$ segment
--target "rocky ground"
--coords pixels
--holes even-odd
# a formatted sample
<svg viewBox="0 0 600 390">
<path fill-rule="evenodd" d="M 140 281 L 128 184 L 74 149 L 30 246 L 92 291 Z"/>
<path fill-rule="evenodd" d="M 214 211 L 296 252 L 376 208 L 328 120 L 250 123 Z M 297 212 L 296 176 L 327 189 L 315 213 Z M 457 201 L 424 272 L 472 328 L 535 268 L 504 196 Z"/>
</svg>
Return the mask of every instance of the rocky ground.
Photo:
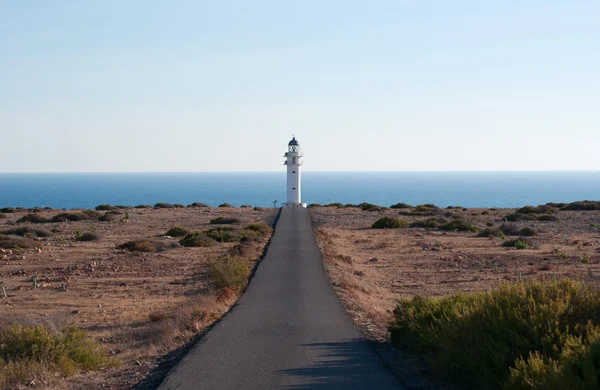
<svg viewBox="0 0 600 390">
<path fill-rule="evenodd" d="M 210 220 L 218 216 L 240 219 L 240 226 L 255 222 L 272 222 L 276 214 L 273 209 L 199 207 L 159 209 L 147 208 L 120 210 L 114 213 L 118 217 L 106 222 L 95 220 L 36 224 L 15 222 L 31 212 L 22 210 L 7 214 L 0 221 L 0 232 L 23 226 L 42 229 L 50 233 L 47 237 L 29 237 L 26 241 L 34 246 L 27 249 L 2 249 L 0 255 L 0 281 L 6 290 L 6 298 L 0 293 L 0 326 L 14 322 L 41 323 L 58 328 L 74 324 L 86 330 L 106 347 L 106 352 L 120 361 L 120 367 L 101 372 L 83 373 L 67 380 L 50 381 L 51 385 L 61 389 L 128 388 L 137 383 L 154 368 L 162 356 L 183 345 L 225 313 L 236 300 L 239 292 L 215 289 L 210 285 L 207 268 L 235 243 L 215 243 L 208 247 L 180 247 L 178 238 L 163 235 L 172 227 L 181 226 L 190 231 L 204 230 L 216 226 L 208 224 Z M 246 243 L 242 253 L 252 264 L 259 260 L 268 237 Z M 131 240 L 147 240 L 157 250 L 153 252 L 131 252 L 117 247 Z M 100 239 L 84 243 L 77 240 L 83 233 L 93 233 Z M 41 210 L 35 214 L 49 219 L 60 212 L 55 210 Z M 38 285 L 34 289 L 34 277 Z M 43 384 L 43 377 L 37 382 Z"/>
</svg>

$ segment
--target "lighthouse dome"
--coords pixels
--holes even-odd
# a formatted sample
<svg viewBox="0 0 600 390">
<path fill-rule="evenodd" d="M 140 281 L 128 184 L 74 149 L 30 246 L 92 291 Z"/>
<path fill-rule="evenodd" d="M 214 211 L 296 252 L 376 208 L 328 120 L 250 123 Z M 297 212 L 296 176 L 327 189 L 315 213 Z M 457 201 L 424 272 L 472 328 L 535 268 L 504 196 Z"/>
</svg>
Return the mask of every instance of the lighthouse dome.
<svg viewBox="0 0 600 390">
<path fill-rule="evenodd" d="M 289 142 L 288 146 L 299 146 L 299 144 L 297 140 L 296 140 L 294 136 L 293 139 Z"/>
</svg>

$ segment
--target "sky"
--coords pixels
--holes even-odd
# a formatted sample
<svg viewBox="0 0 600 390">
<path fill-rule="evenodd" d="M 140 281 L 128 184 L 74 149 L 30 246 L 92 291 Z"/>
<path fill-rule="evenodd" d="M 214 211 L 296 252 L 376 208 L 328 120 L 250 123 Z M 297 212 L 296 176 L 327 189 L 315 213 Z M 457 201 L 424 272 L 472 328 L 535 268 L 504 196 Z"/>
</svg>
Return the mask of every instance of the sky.
<svg viewBox="0 0 600 390">
<path fill-rule="evenodd" d="M 136 0 L 68 1 L 0 0 L 0 172 L 73 172 L 282 171 L 287 144 L 294 133 L 305 155 L 305 171 L 600 170 L 600 1 L 556 0 L 501 1 L 393 0 L 389 1 L 319 0 L 174 1 Z"/>
</svg>

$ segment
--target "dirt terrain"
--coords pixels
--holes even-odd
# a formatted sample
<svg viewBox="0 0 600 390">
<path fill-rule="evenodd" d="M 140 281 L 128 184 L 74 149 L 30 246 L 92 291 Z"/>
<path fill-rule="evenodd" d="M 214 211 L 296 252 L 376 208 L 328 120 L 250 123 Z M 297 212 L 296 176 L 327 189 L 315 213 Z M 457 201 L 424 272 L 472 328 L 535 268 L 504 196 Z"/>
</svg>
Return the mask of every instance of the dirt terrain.
<svg viewBox="0 0 600 390">
<path fill-rule="evenodd" d="M 275 209 L 193 207 L 161 209 L 147 208 L 120 210 L 120 216 L 112 221 L 102 222 L 97 220 L 35 224 L 14 222 L 31 212 L 21 209 L 0 219 L 0 231 L 22 226 L 44 229 L 52 233 L 47 237 L 31 237 L 36 247 L 27 249 L 2 249 L 0 255 L 0 282 L 4 285 L 7 297 L 0 296 L 1 326 L 13 322 L 43 324 L 58 328 L 73 324 L 79 326 L 104 345 L 108 354 L 120 361 L 120 367 L 104 371 L 79 374 L 72 378 L 52 381 L 48 386 L 62 389 L 129 388 L 155 367 L 161 356 L 183 345 L 225 313 L 236 300 L 239 292 L 228 289 L 217 290 L 211 286 L 207 272 L 210 265 L 235 243 L 215 243 L 208 247 L 182 247 L 177 243 L 182 238 L 163 236 L 171 227 L 180 226 L 190 231 L 201 231 L 216 227 L 208 222 L 218 216 L 239 219 L 239 227 L 256 222 L 274 222 Z M 261 257 L 268 236 L 245 242 L 239 253 L 253 265 Z M 116 247 L 131 240 L 148 240 L 157 250 L 151 253 L 127 251 Z M 82 242 L 75 239 L 88 231 L 100 237 L 98 241 Z M 62 211 L 45 210 L 34 213 L 47 219 Z M 48 383 L 47 378 L 39 378 L 35 385 Z M 32 280 L 35 276 L 37 289 Z"/>
<path fill-rule="evenodd" d="M 437 209 L 426 215 L 415 215 L 409 210 L 364 211 L 356 207 L 311 207 L 311 216 L 324 257 L 326 268 L 337 292 L 356 322 L 367 335 L 380 341 L 388 341 L 387 326 L 398 299 L 417 295 L 430 296 L 441 296 L 461 291 L 465 292 L 491 289 L 503 281 L 515 281 L 530 278 L 556 278 L 567 276 L 596 285 L 600 285 L 600 211 L 560 211 L 555 213 L 556 221 L 529 221 L 513 222 L 515 228 L 531 227 L 537 234 L 527 237 L 477 237 L 477 233 L 490 226 L 497 227 L 503 223 L 506 215 L 514 213 L 516 209 Z M 433 217 L 466 220 L 477 227 L 478 231 L 448 231 L 420 228 L 372 229 L 372 223 L 384 216 L 395 217 L 408 223 Z M 527 249 L 504 247 L 503 242 L 512 239 L 520 239 L 528 243 Z"/>
</svg>

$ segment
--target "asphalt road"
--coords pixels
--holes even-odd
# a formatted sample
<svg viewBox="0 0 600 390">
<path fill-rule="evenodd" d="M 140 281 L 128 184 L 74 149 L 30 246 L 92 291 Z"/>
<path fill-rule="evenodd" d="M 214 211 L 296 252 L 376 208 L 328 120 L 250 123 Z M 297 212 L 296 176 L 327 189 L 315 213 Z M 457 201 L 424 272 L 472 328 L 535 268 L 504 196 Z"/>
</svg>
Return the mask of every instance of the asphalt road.
<svg viewBox="0 0 600 390">
<path fill-rule="evenodd" d="M 284 208 L 282 212 L 266 256 L 259 265 L 249 287 L 232 310 L 212 329 L 200 341 L 166 378 L 159 389 L 305 389 L 312 388 L 335 389 L 404 389 L 359 333 L 337 298 L 325 274 L 307 210 L 302 208 Z"/>
</svg>

